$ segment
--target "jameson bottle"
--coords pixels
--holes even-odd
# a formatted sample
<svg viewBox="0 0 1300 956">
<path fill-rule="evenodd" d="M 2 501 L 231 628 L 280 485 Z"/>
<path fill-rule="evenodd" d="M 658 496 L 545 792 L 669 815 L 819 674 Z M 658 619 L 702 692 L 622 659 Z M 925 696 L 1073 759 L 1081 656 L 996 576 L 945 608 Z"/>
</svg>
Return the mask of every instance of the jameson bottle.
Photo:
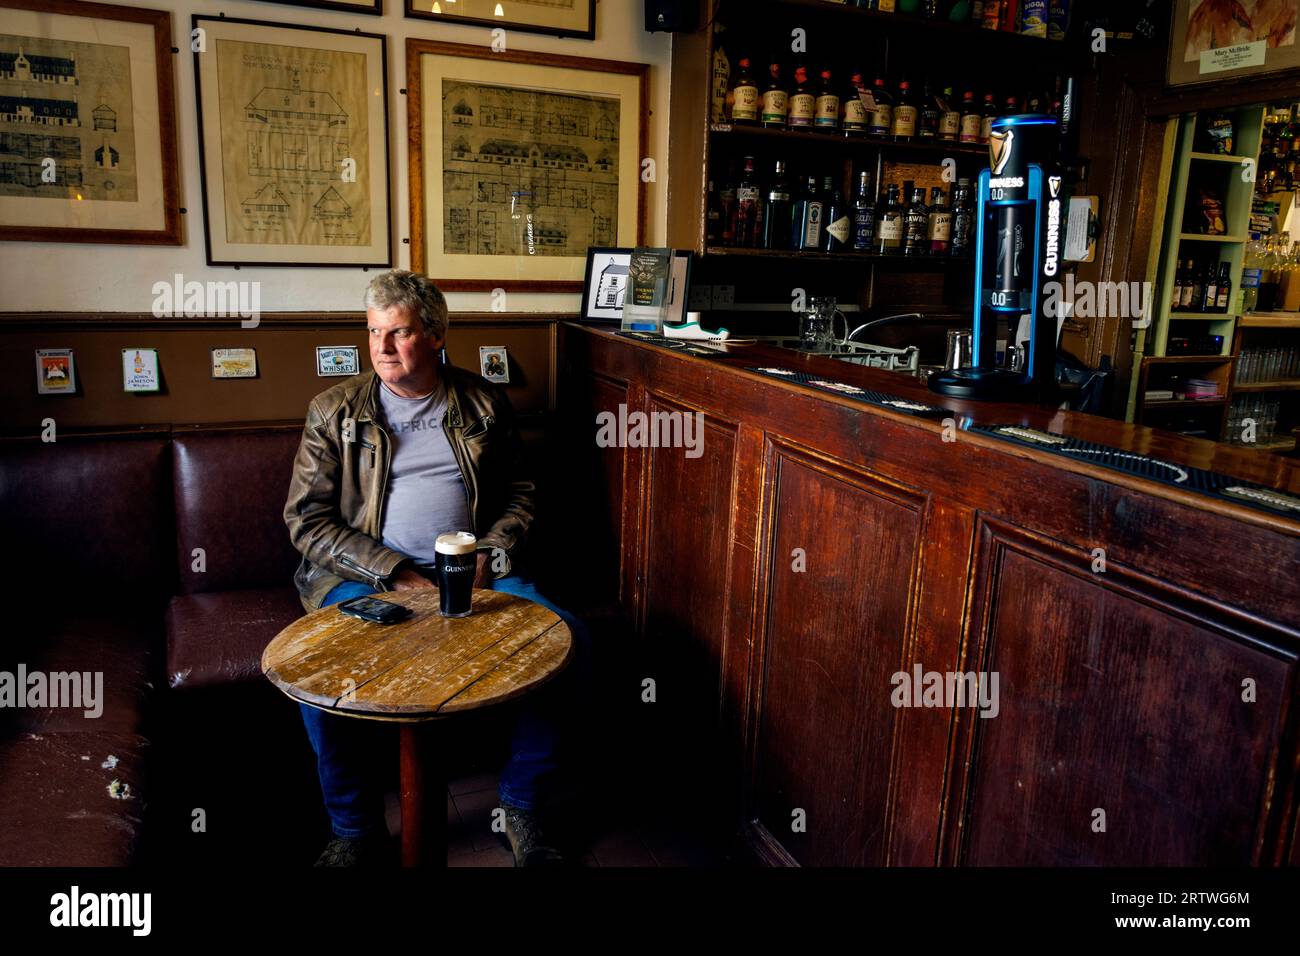
<svg viewBox="0 0 1300 956">
<path fill-rule="evenodd" d="M 927 221 L 928 254 L 933 255 L 947 255 L 950 247 L 952 224 L 952 214 L 945 201 L 943 190 L 938 187 L 932 187 L 930 204 Z"/>
<path fill-rule="evenodd" d="M 835 132 L 839 129 L 840 113 L 840 97 L 834 88 L 831 70 L 827 68 L 821 71 L 821 83 L 818 89 L 815 108 L 815 127 L 819 130 L 827 132 Z"/>
<path fill-rule="evenodd" d="M 749 58 L 743 57 L 739 60 L 738 68 L 732 87 L 733 98 L 732 111 L 732 120 L 733 124 L 749 125 L 756 124 L 759 119 L 759 91 L 755 81 L 750 72 L 751 62 Z"/>
<path fill-rule="evenodd" d="M 823 202 L 817 190 L 816 177 L 808 176 L 805 181 L 805 188 L 795 203 L 792 219 L 793 230 L 791 248 L 799 250 L 816 250 L 820 248 L 822 237 Z"/>
<path fill-rule="evenodd" d="M 757 236 L 755 232 L 759 219 L 760 192 L 755 173 L 755 162 L 753 156 L 745 156 L 743 164 L 743 172 L 736 189 L 735 228 L 735 245 L 741 247 L 754 247 Z"/>
<path fill-rule="evenodd" d="M 984 97 L 981 112 L 981 123 L 978 143 L 986 145 L 990 142 L 993 120 L 998 117 L 994 93 L 986 93 Z"/>
<path fill-rule="evenodd" d="M 959 131 L 959 142 L 974 144 L 980 142 L 982 116 L 975 99 L 975 93 L 969 90 L 963 93 Z"/>
<path fill-rule="evenodd" d="M 927 248 L 926 234 L 928 223 L 928 211 L 924 203 L 925 191 L 924 186 L 911 188 L 909 203 L 904 215 L 904 229 L 903 252 L 904 256 L 918 256 L 926 254 Z"/>
<path fill-rule="evenodd" d="M 868 116 L 866 108 L 861 99 L 859 92 L 863 86 L 863 80 L 861 72 L 853 72 L 848 86 L 845 90 L 841 105 L 842 112 L 841 117 L 842 132 L 847 136 L 860 136 L 866 134 L 868 127 Z"/>
<path fill-rule="evenodd" d="M 949 85 L 944 87 L 939 102 L 940 113 L 939 117 L 938 138 L 945 141 L 958 141 L 961 125 L 961 112 L 954 97 L 954 88 Z"/>
<path fill-rule="evenodd" d="M 895 184 L 888 184 L 886 198 L 876 217 L 874 245 L 876 253 L 889 255 L 901 252 L 903 243 L 904 227 L 903 210 L 899 204 L 899 187 Z"/>
<path fill-rule="evenodd" d="M 868 112 L 868 134 L 878 136 L 888 136 L 891 132 L 893 112 L 893 99 L 887 91 L 883 77 L 878 76 L 873 82 L 872 94 L 874 101 L 874 107 Z"/>
<path fill-rule="evenodd" d="M 932 92 L 928 81 L 924 84 L 920 108 L 918 114 L 916 135 L 919 139 L 932 141 L 937 139 L 939 134 L 940 106 L 938 99 Z"/>
<path fill-rule="evenodd" d="M 763 223 L 763 248 L 785 250 L 790 248 L 793 206 L 784 161 L 778 159 L 775 163 L 774 177 L 768 191 Z"/>
<path fill-rule="evenodd" d="M 898 98 L 894 106 L 891 132 L 895 140 L 902 141 L 909 141 L 916 137 L 918 109 L 912 97 L 908 81 L 904 80 L 900 82 Z"/>
<path fill-rule="evenodd" d="M 861 252 L 871 252 L 874 234 L 875 210 L 871 187 L 871 172 L 862 170 L 859 174 L 853 202 L 853 250 Z"/>
<path fill-rule="evenodd" d="M 795 88 L 788 100 L 788 127 L 805 129 L 814 127 L 816 98 L 808 79 L 807 67 L 801 65 L 795 69 Z"/>
<path fill-rule="evenodd" d="M 762 95 L 761 122 L 764 127 L 783 127 L 787 126 L 788 104 L 788 92 L 780 74 L 780 63 L 774 60 L 769 67 L 769 78 L 767 86 Z"/>
<path fill-rule="evenodd" d="M 971 242 L 973 237 L 974 213 L 972 202 L 970 179 L 959 178 L 953 191 L 952 208 L 952 225 L 949 250 L 952 256 L 966 256 L 971 254 Z"/>
<path fill-rule="evenodd" d="M 823 183 L 823 196 L 828 197 L 823 217 L 824 225 L 823 252 L 842 252 L 849 249 L 853 238 L 853 229 L 851 213 L 842 193 L 834 184 L 832 176 L 825 176 Z"/>
</svg>

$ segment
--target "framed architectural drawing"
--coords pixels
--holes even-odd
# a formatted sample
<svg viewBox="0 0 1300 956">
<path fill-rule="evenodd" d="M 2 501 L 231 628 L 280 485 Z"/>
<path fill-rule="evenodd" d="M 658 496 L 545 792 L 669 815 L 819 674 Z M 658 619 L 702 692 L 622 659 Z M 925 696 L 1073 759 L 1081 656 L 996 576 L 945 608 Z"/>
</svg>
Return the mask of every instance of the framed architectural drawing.
<svg viewBox="0 0 1300 956">
<path fill-rule="evenodd" d="M 180 245 L 182 241 L 176 143 L 176 113 L 171 18 L 168 12 L 71 0 L 0 0 L 0 240 Z"/>
<path fill-rule="evenodd" d="M 1296 42 L 1297 16 L 1300 0 L 1237 0 L 1227 3 L 1216 0 L 1176 0 L 1173 5 L 1168 73 L 1168 84 L 1174 86 L 1270 72 L 1300 66 L 1300 46 Z"/>
<path fill-rule="evenodd" d="M 405 16 L 456 23 L 503 28 L 562 37 L 572 37 L 593 40 L 595 36 L 595 0 L 479 0 L 405 0 Z"/>
<path fill-rule="evenodd" d="M 196 15 L 192 19 L 200 49 L 194 51 L 207 260 L 210 265 L 388 266 L 392 262 L 387 127 L 386 46 L 383 36 L 350 31 L 292 27 L 280 24 Z"/>
<path fill-rule="evenodd" d="M 490 52 L 490 48 L 407 39 L 407 71 L 412 270 L 429 274 L 446 290 L 580 291 L 589 247 L 637 246 L 642 243 L 644 194 L 641 178 L 645 139 L 648 66 L 528 52 Z"/>
</svg>

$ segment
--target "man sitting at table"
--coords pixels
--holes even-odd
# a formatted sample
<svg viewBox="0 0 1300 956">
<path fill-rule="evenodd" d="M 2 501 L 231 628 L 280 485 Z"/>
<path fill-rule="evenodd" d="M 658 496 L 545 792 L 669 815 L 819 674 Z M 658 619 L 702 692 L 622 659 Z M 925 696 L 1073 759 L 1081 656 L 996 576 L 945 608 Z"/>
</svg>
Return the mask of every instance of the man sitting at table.
<svg viewBox="0 0 1300 956">
<path fill-rule="evenodd" d="M 373 278 L 365 294 L 372 371 L 353 377 L 321 393 L 311 402 L 284 513 L 292 542 L 303 558 L 294 580 L 309 611 L 379 591 L 430 588 L 436 537 L 445 532 L 470 530 L 478 537 L 476 586 L 515 594 L 554 610 L 572 629 L 578 661 L 585 660 L 587 633 L 581 623 L 546 600 L 517 564 L 533 514 L 533 484 L 522 472 L 522 448 L 510 403 L 501 387 L 439 360 L 449 318 L 444 296 L 428 278 L 406 271 L 393 271 Z M 334 835 L 316 865 L 364 865 L 381 859 L 387 840 L 382 795 L 364 768 L 381 726 L 366 720 L 332 714 L 304 704 L 300 707 L 316 756 L 321 787 Z M 547 687 L 526 699 L 514 731 L 510 759 L 500 778 L 498 793 L 516 866 L 559 863 L 561 855 L 545 840 L 537 816 L 547 781 L 556 770 L 560 719 L 582 687 L 573 666 Z"/>
</svg>

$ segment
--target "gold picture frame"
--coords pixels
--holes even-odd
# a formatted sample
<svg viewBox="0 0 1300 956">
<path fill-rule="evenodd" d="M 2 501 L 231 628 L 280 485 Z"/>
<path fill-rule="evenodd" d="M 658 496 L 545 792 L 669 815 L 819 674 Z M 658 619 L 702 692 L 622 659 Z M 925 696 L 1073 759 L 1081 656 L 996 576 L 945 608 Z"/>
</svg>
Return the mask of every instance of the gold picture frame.
<svg viewBox="0 0 1300 956">
<path fill-rule="evenodd" d="M 165 11 L 70 0 L 1 0 L 0 52 L 11 54 L 13 67 L 0 72 L 0 98 L 10 106 L 0 116 L 3 162 L 0 166 L 0 240 L 168 245 L 182 245 L 171 14 Z"/>
<path fill-rule="evenodd" d="M 412 270 L 430 275 L 446 291 L 580 291 L 589 246 L 636 246 L 644 243 L 644 189 L 640 174 L 645 153 L 649 66 L 645 65 L 529 52 L 493 51 L 485 47 L 411 39 L 406 40 Z"/>
</svg>

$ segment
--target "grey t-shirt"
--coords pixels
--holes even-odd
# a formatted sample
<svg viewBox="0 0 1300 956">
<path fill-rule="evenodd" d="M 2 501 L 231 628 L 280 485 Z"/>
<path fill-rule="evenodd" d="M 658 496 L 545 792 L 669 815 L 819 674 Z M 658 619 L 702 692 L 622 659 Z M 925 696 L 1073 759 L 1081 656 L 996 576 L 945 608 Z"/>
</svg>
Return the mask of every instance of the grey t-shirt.
<svg viewBox="0 0 1300 956">
<path fill-rule="evenodd" d="M 381 381 L 379 392 L 380 417 L 391 439 L 392 451 L 380 538 L 385 546 L 414 558 L 418 563 L 431 566 L 435 563 L 435 540 L 443 532 L 474 531 L 469 515 L 467 494 L 460 470 L 442 424 L 447 405 L 445 383 L 441 382 L 434 392 L 422 398 L 408 399 L 397 396 Z"/>
</svg>

